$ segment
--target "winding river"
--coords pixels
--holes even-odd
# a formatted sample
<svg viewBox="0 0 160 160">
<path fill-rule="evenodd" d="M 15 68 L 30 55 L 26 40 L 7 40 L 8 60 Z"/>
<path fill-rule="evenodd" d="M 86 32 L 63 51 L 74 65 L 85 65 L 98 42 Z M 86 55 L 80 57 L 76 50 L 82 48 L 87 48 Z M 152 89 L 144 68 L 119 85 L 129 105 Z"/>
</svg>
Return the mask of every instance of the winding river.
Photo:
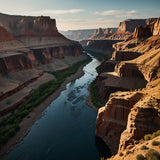
<svg viewBox="0 0 160 160">
<path fill-rule="evenodd" d="M 99 160 L 101 157 L 106 156 L 107 152 L 100 149 L 105 147 L 102 142 L 95 137 L 95 122 L 97 114 L 94 110 L 85 104 L 86 97 L 90 94 L 87 89 L 90 83 L 94 80 L 97 75 L 96 68 L 101 63 L 92 56 L 92 61 L 83 68 L 85 74 L 80 78 L 67 84 L 66 90 L 62 91 L 60 96 L 49 105 L 43 113 L 42 117 L 38 120 L 35 123 L 28 134 L 9 154 L 4 157 L 4 160 Z"/>
</svg>

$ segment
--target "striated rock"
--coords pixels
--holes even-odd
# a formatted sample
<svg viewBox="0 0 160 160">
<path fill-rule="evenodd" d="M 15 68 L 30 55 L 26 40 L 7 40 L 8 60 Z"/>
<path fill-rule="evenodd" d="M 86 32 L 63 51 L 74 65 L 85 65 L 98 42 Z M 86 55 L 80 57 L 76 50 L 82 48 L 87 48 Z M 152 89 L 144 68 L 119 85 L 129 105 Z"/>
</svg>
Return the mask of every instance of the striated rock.
<svg viewBox="0 0 160 160">
<path fill-rule="evenodd" d="M 5 74 L 12 73 L 10 72 L 15 72 L 21 70 L 31 69 L 33 67 L 31 61 L 29 61 L 29 59 L 24 55 L 26 54 L 21 53 L 17 54 L 19 53 L 15 54 L 11 53 L 12 54 L 6 54 L 6 56 L 5 57 L 1 57 L 0 60 L 0 75 Z"/>
<path fill-rule="evenodd" d="M 114 72 L 104 72 L 97 76 L 96 80 L 96 84 L 97 84 L 100 97 L 104 99 L 108 99 L 109 95 L 117 91 L 127 91 L 136 89 L 143 88 L 146 86 L 146 81 L 137 77 L 133 78 L 125 77 L 120 77 Z M 138 84 L 137 82 L 138 80 Z"/>
<path fill-rule="evenodd" d="M 134 139 L 139 140 L 143 138 L 145 134 L 152 133 L 160 128 L 160 118 L 158 115 L 158 111 L 152 105 L 152 101 L 150 97 L 147 97 L 138 102 L 131 110 L 128 117 L 127 126 L 126 131 L 125 129 L 121 135 L 119 147 L 119 151 L 118 152 L 125 150 L 126 148 L 129 144 L 134 144 Z M 148 102 L 149 100 L 150 102 L 150 103 Z"/>
<path fill-rule="evenodd" d="M 112 45 L 115 43 L 119 42 L 119 40 L 113 40 L 107 39 L 105 40 L 87 40 L 79 42 L 83 45 L 83 46 L 85 49 L 92 50 L 92 51 L 105 53 L 107 55 L 106 57 L 107 59 L 112 57 L 111 56 L 113 50 Z"/>
<path fill-rule="evenodd" d="M 140 24 L 143 27 L 150 24 L 155 21 L 156 21 L 156 18 L 151 18 L 147 19 L 129 19 L 122 22 L 120 22 L 117 32 L 113 34 L 110 38 L 113 39 L 128 39 L 135 30 L 135 28 L 139 26 Z"/>
<path fill-rule="evenodd" d="M 21 36 L 55 36 L 59 36 L 60 35 L 56 27 L 56 23 L 55 19 L 50 19 L 50 17 L 45 17 L 43 16 L 39 17 L 23 16 L 17 16 L 2 14 L 0 14 L 0 25 L 4 27 L 5 28 L 16 37 Z"/>
<path fill-rule="evenodd" d="M 140 93 L 132 92 L 134 93 L 125 92 L 119 93 L 121 92 L 116 92 L 118 93 L 111 94 L 108 101 L 105 106 L 99 109 L 97 118 L 96 123 L 96 136 L 101 137 L 111 149 L 112 153 L 116 153 L 118 148 L 121 134 L 124 130 L 126 128 L 128 116 L 130 110 L 135 103 L 141 98 L 142 94 Z"/>
<path fill-rule="evenodd" d="M 100 66 L 100 71 L 103 72 L 113 72 L 116 64 L 120 62 L 119 61 L 109 60 L 102 62 L 102 64 Z"/>
<path fill-rule="evenodd" d="M 104 32 L 102 28 L 98 28 L 98 30 L 95 30 L 94 34 L 88 39 L 99 39 L 103 37 L 104 36 Z"/>
<path fill-rule="evenodd" d="M 36 66 L 49 63 L 53 63 L 52 57 L 62 58 L 66 55 L 78 56 L 83 53 L 81 45 L 77 42 L 69 40 L 59 33 L 57 29 L 55 19 L 51 19 L 50 17 L 46 17 L 40 16 L 42 17 L 19 16 L 14 16 L 10 15 L 0 14 L 0 33 L 1 37 L 0 42 L 0 59 L 2 67 L 1 68 L 0 74 L 7 74 L 12 72 L 16 72 L 25 69 L 29 69 Z M 10 60 L 13 59 L 13 62 Z M 5 27 L 6 29 L 2 28 Z"/>
<path fill-rule="evenodd" d="M 144 26 L 148 25 L 154 21 L 156 21 L 156 18 L 151 18 L 147 19 L 129 19 L 122 22 L 120 22 L 118 29 L 118 31 L 124 32 L 128 32 L 127 31 L 131 33 L 133 33 L 136 27 L 138 27 L 140 25 L 144 27 Z"/>
<path fill-rule="evenodd" d="M 154 35 L 160 35 L 160 16 L 154 24 L 153 36 Z"/>
<path fill-rule="evenodd" d="M 110 59 L 117 61 L 122 61 L 131 60 L 136 58 L 140 56 L 141 54 L 142 53 L 135 52 L 121 51 L 114 51 L 112 55 L 112 58 Z"/>
<path fill-rule="evenodd" d="M 13 36 L 13 35 L 9 33 L 6 29 L 0 26 L 0 42 L 8 41 L 15 40 L 16 40 Z"/>
<path fill-rule="evenodd" d="M 153 31 L 154 23 L 151 24 L 144 27 L 141 26 L 141 25 L 138 27 L 136 27 L 134 32 L 133 37 L 136 38 L 148 37 L 152 36 Z"/>
<path fill-rule="evenodd" d="M 96 29 L 94 33 L 89 39 L 95 40 L 96 39 L 106 39 L 106 38 L 111 36 L 111 35 L 117 31 L 117 28 L 106 28 L 105 32 L 104 29 L 100 28 L 97 30 Z"/>
<path fill-rule="evenodd" d="M 133 83 L 134 78 L 139 78 L 139 80 L 137 79 L 136 84 L 140 83 L 140 79 L 148 81 L 146 88 L 136 90 L 133 92 L 117 92 L 111 94 L 108 101 L 105 106 L 99 109 L 96 124 L 96 135 L 102 138 L 110 148 L 113 153 L 120 152 L 126 153 L 125 156 L 121 157 L 120 158 L 118 154 L 110 159 L 126 159 L 127 151 L 133 149 L 135 140 L 139 140 L 144 137 L 145 134 L 148 134 L 158 130 L 160 127 L 160 102 L 159 104 L 160 96 L 160 37 L 157 32 L 156 35 L 152 36 L 154 32 L 154 28 L 159 29 L 154 25 L 158 26 L 159 19 L 155 22 L 151 23 L 151 18 L 145 22 L 151 24 L 145 27 L 141 27 L 141 26 L 136 29 L 133 37 L 123 42 L 113 45 L 116 50 L 112 56 L 112 60 L 134 59 L 133 60 L 120 62 L 121 63 L 117 64 L 116 63 L 114 76 L 110 79 L 108 75 L 112 73 L 104 73 L 99 76 L 98 88 L 102 97 L 106 95 L 105 86 L 110 86 L 111 87 L 116 84 L 120 87 L 122 85 L 126 86 L 129 82 Z M 151 36 L 147 38 L 143 36 Z M 127 159 L 133 158 L 132 156 Z M 105 74 L 107 76 L 101 76 Z M 104 81 L 107 83 L 105 85 Z M 115 78 L 116 73 L 117 77 Z M 124 78 L 131 78 L 127 79 Z"/>
<path fill-rule="evenodd" d="M 141 52 L 143 55 L 131 61 L 126 62 L 122 62 L 116 65 L 115 70 L 121 77 L 143 77 L 148 81 L 150 81 L 156 77 L 158 70 L 158 69 L 160 66 L 159 62 L 160 58 L 160 37 L 158 36 L 154 36 L 149 38 L 140 44 L 136 47 L 132 49 L 129 50 L 132 50 L 134 52 Z M 142 53 L 147 52 L 144 54 Z"/>
</svg>

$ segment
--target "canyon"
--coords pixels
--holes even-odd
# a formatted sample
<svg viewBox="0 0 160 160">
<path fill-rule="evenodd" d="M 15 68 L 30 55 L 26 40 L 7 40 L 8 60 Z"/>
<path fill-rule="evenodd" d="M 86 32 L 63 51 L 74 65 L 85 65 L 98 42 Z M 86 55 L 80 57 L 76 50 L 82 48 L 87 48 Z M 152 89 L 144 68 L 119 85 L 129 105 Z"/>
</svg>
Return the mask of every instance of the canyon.
<svg viewBox="0 0 160 160">
<path fill-rule="evenodd" d="M 75 63 L 79 61 L 86 60 L 87 56 L 83 54 L 82 47 L 78 42 L 74 41 L 68 39 L 58 32 L 56 25 L 56 20 L 49 17 L 39 16 L 41 17 L 22 16 L 18 16 L 3 14 L 1 12 L 0 17 L 0 80 L 0 115 L 4 115 L 10 111 L 17 108 L 20 104 L 25 102 L 34 90 L 44 83 L 56 79 L 53 75 L 48 73 L 51 72 L 65 70 L 70 66 Z"/>
<path fill-rule="evenodd" d="M 63 92 L 55 102 L 60 104 L 55 107 L 61 106 L 58 115 L 61 115 L 67 107 L 67 113 L 70 114 L 69 118 L 65 115 L 69 122 L 76 122 L 75 127 L 77 130 L 77 124 L 82 125 L 78 119 L 77 113 L 82 112 L 83 104 L 88 94 L 87 87 L 96 76 L 95 82 L 98 89 L 96 91 L 101 98 L 108 102 L 99 108 L 95 125 L 95 135 L 103 140 L 110 149 L 113 156 L 109 160 L 115 160 L 135 158 L 138 153 L 144 154 L 146 152 L 140 152 L 140 147 L 144 144 L 159 151 L 159 147 L 151 147 L 151 141 L 146 142 L 142 139 L 146 134 L 150 134 L 160 129 L 160 18 L 138 19 L 129 19 L 119 23 L 119 28 L 100 28 L 96 30 L 80 30 L 63 32 L 59 32 L 56 26 L 56 20 L 45 16 L 34 17 L 30 16 L 15 16 L 0 13 L 0 115 L 2 118 L 6 116 L 11 115 L 16 112 L 17 108 L 29 98 L 35 90 L 43 84 L 56 80 L 56 76 L 52 74 L 53 72 L 60 73 L 67 70 L 75 63 L 86 60 L 88 56 L 84 54 L 83 49 L 87 52 L 102 55 L 103 61 L 99 68 L 99 74 L 96 78 L 97 73 L 95 69 L 100 63 L 98 60 L 92 57 L 92 61 L 88 66 L 84 67 L 84 76 L 76 81 L 67 85 L 67 90 Z M 86 108 L 87 112 L 83 112 L 82 120 L 84 115 L 92 119 L 97 115 L 91 108 Z M 69 130 L 65 127 L 70 123 L 66 123 L 60 132 L 62 136 L 65 129 L 70 134 Z M 94 125 L 87 122 L 85 129 L 90 125 L 93 132 Z M 52 117 L 56 127 L 56 114 Z M 154 137 L 156 141 L 160 142 L 160 136 Z M 81 89 L 82 95 L 76 98 L 76 93 L 79 94 Z M 87 153 L 84 149 L 84 154 L 78 157 L 79 159 Z M 56 113 L 55 109 L 47 107 L 53 112 Z M 64 120 L 63 125 L 66 119 L 60 118 L 59 121 Z M 95 151 L 96 158 L 100 155 Z M 66 33 L 67 38 L 60 33 Z M 79 101 L 83 101 L 80 108 Z M 62 95 L 67 92 L 67 97 Z M 90 117 L 85 113 L 91 113 Z M 78 133 L 81 133 L 79 127 Z M 94 137 L 94 133 L 92 133 L 92 138 Z M 94 143 L 92 147 L 96 148 Z M 129 149 L 130 153 L 126 154 Z M 70 36 L 73 40 L 69 40 Z M 74 88 L 75 90 L 68 92 Z M 30 119 L 30 115 L 26 118 Z M 122 157 L 119 153 L 123 153 Z M 84 92 L 83 87 L 86 89 Z M 75 104 L 78 106 L 76 109 Z M 87 138 L 91 141 L 94 140 Z M 74 41 L 79 40 L 80 42 Z"/>
<path fill-rule="evenodd" d="M 124 41 L 113 44 L 114 51 L 111 58 L 108 60 L 104 61 L 100 67 L 101 72 L 96 79 L 96 84 L 97 84 L 100 97 L 104 99 L 108 99 L 107 103 L 99 109 L 96 122 L 96 136 L 101 137 L 109 147 L 114 155 L 110 160 L 128 159 L 136 159 L 136 154 L 141 153 L 144 155 L 145 152 L 138 150 L 135 145 L 135 141 L 141 141 L 146 134 L 152 133 L 160 129 L 160 59 L 160 39 L 159 28 L 160 18 L 156 19 L 151 19 L 143 20 L 141 25 L 137 26 L 137 23 L 132 23 L 135 25 L 128 25 L 135 21 L 127 20 L 127 24 L 121 23 L 120 24 L 117 32 L 133 32 L 133 34 L 131 35 Z M 129 152 L 125 155 L 128 150 L 132 153 L 130 154 Z M 142 141 L 141 145 L 146 143 Z M 138 27 L 133 28 L 131 26 L 136 26 Z M 160 150 L 157 147 L 158 153 Z"/>
</svg>

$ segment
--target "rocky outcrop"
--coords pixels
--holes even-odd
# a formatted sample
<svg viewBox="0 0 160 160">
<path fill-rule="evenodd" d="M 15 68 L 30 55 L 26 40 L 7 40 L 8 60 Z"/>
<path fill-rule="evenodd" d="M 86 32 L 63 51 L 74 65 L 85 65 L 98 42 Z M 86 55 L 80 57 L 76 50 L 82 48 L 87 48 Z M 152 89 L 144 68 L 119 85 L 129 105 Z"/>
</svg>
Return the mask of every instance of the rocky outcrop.
<svg viewBox="0 0 160 160">
<path fill-rule="evenodd" d="M 114 51 L 112 55 L 112 58 L 110 59 L 117 61 L 122 61 L 131 60 L 136 58 L 140 56 L 141 54 L 142 53 L 134 52 L 120 51 Z"/>
<path fill-rule="evenodd" d="M 99 109 L 96 124 L 96 136 L 101 137 L 111 149 L 112 153 L 116 153 L 117 152 L 120 140 L 121 133 L 125 130 L 127 124 L 128 116 L 133 105 L 141 98 L 142 94 L 140 93 L 135 93 L 123 92 L 121 93 L 117 93 L 111 94 L 108 101 L 105 106 Z M 124 97 L 125 95 L 125 99 Z"/>
<path fill-rule="evenodd" d="M 123 131 L 121 135 L 120 141 L 119 148 L 118 152 L 125 150 L 128 145 L 134 145 L 134 139 L 139 140 L 143 138 L 145 134 L 152 133 L 160 128 L 160 118 L 158 115 L 158 111 L 152 106 L 148 106 L 145 104 L 143 105 L 147 106 L 145 107 L 144 108 L 142 103 L 144 102 L 138 102 L 142 104 L 139 106 L 135 105 L 131 110 L 131 111 L 128 116 L 127 125 L 126 130 Z"/>
<path fill-rule="evenodd" d="M 113 72 L 116 64 L 120 62 L 119 61 L 109 60 L 102 62 L 102 64 L 100 66 L 100 72 Z"/>
<path fill-rule="evenodd" d="M 7 55 L 4 57 L 0 58 L 0 75 L 7 74 L 12 72 L 16 72 L 16 71 L 29 69 L 33 68 L 31 61 L 30 62 L 26 55 L 22 53 L 19 54 L 15 54 Z"/>
<path fill-rule="evenodd" d="M 92 51 L 105 53 L 107 55 L 107 59 L 112 57 L 111 56 L 111 55 L 113 51 L 112 45 L 115 43 L 119 42 L 119 40 L 113 40 L 108 39 L 104 40 L 88 40 L 82 41 L 79 43 L 83 45 L 83 48 L 87 49 Z"/>
<path fill-rule="evenodd" d="M 131 35 L 135 30 L 135 28 L 141 25 L 143 27 L 150 24 L 155 21 L 156 21 L 156 18 L 150 18 L 148 19 L 129 19 L 122 22 L 120 22 L 117 32 L 112 35 L 111 38 L 114 39 L 126 39 L 130 37 Z M 149 32 L 149 30 L 150 29 L 146 28 L 147 31 L 145 32 Z M 143 34 L 142 32 L 141 34 Z"/>
<path fill-rule="evenodd" d="M 113 36 L 113 32 L 114 34 L 117 30 L 117 28 L 106 28 L 105 32 L 104 29 L 100 28 L 97 30 L 96 29 L 94 33 L 89 39 L 95 40 L 100 39 L 98 40 L 103 39 L 105 39 L 111 36 L 112 34 Z"/>
<path fill-rule="evenodd" d="M 136 47 L 132 49 L 130 49 L 134 52 L 139 52 L 143 55 L 131 61 L 127 62 L 122 62 L 115 67 L 115 71 L 122 77 L 134 77 L 138 76 L 139 77 L 143 77 L 148 81 L 150 81 L 156 77 L 158 69 L 160 66 L 159 62 L 160 56 L 160 44 L 159 46 L 160 37 L 158 36 L 154 36 L 149 38 L 140 44 Z M 145 54 L 142 53 L 146 52 L 145 53 Z"/>
<path fill-rule="evenodd" d="M 154 26 L 153 35 L 160 35 L 160 16 L 155 23 Z"/>
<path fill-rule="evenodd" d="M 131 33 L 133 33 L 136 27 L 138 27 L 140 25 L 144 27 L 144 26 L 148 25 L 154 21 L 156 21 L 156 18 L 151 18 L 147 19 L 129 19 L 122 22 L 120 22 L 118 29 L 118 31 L 124 32 L 128 32 L 127 31 Z"/>
<path fill-rule="evenodd" d="M 126 153 L 127 150 L 133 147 L 135 140 L 139 140 L 145 136 L 143 135 L 157 131 L 160 127 L 160 104 L 159 102 L 160 96 L 159 92 L 160 88 L 160 51 L 160 37 L 158 32 L 153 37 L 154 29 L 157 31 L 159 22 L 159 18 L 158 20 L 145 27 L 140 27 L 136 30 L 135 35 L 137 34 L 136 38 L 129 39 L 124 42 L 118 42 L 120 43 L 113 46 L 118 50 L 113 55 L 113 59 L 118 60 L 133 58 L 133 60 L 121 62 L 115 66 L 115 72 L 118 76 L 122 81 L 124 78 L 131 78 L 130 80 L 124 79 L 124 86 L 126 86 L 129 80 L 132 84 L 131 79 L 138 78 L 136 83 L 140 83 L 140 79 L 144 79 L 148 82 L 147 86 L 137 90 L 125 92 L 117 92 L 111 94 L 108 101 L 105 106 L 99 109 L 96 124 L 96 135 L 102 138 L 110 148 L 113 153 L 120 152 Z M 106 90 L 101 89 L 106 87 L 103 87 L 108 84 L 110 86 L 119 82 L 119 81 L 112 77 L 110 82 L 108 76 L 105 77 L 100 75 L 99 76 L 99 81 L 98 83 L 100 91 L 105 92 L 100 96 L 104 96 Z M 138 38 L 142 38 L 147 35 L 151 37 L 138 40 Z M 107 75 L 112 73 L 102 73 Z M 129 45 L 135 43 L 135 46 Z M 145 22 L 150 24 L 150 21 Z M 141 54 L 136 56 L 136 53 Z M 104 81 L 107 83 L 104 85 Z M 115 157 L 117 157 L 118 153 Z M 139 56 L 136 58 L 134 57 Z"/>
<path fill-rule="evenodd" d="M 60 35 L 56 27 L 56 23 L 55 19 L 50 19 L 50 17 L 46 17 L 42 16 L 38 17 L 24 16 L 15 16 L 3 14 L 0 14 L 0 25 L 4 27 L 5 28 L 16 37 L 21 36 L 56 36 Z"/>
<path fill-rule="evenodd" d="M 77 42 L 72 41 L 67 39 L 63 35 L 58 32 L 55 19 L 51 19 L 50 17 L 42 17 L 44 16 L 39 17 L 19 16 L 15 16 L 0 14 L 0 33 L 1 37 L 0 42 L 0 59 L 2 67 L 0 73 L 1 74 L 7 74 L 9 73 L 32 68 L 40 65 L 54 62 L 52 58 L 54 57 L 59 58 L 64 58 L 65 55 L 77 56 L 83 53 L 81 45 Z"/>
<path fill-rule="evenodd" d="M 99 39 L 103 37 L 104 36 L 104 32 L 102 28 L 98 28 L 98 30 L 95 30 L 94 34 L 88 39 Z"/>
<path fill-rule="evenodd" d="M 8 41 L 15 40 L 15 39 L 12 34 L 11 34 L 4 28 L 0 26 L 0 42 Z"/>
</svg>

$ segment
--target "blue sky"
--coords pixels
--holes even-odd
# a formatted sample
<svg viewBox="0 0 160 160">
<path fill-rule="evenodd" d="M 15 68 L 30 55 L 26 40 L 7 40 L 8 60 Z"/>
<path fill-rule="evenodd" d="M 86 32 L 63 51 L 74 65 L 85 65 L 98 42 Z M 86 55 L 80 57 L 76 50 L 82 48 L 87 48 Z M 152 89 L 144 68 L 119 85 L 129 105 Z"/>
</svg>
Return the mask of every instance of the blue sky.
<svg viewBox="0 0 160 160">
<path fill-rule="evenodd" d="M 131 18 L 134 19 L 142 18 L 159 17 L 160 15 L 160 0 L 0 0 L 0 12 L 10 14 L 22 15 L 26 15 L 41 16 L 39 15 L 49 16 L 57 20 L 57 26 L 59 30 L 83 29 L 86 29 L 102 27 L 104 28 L 109 27 L 118 27 L 120 21 Z"/>
</svg>

